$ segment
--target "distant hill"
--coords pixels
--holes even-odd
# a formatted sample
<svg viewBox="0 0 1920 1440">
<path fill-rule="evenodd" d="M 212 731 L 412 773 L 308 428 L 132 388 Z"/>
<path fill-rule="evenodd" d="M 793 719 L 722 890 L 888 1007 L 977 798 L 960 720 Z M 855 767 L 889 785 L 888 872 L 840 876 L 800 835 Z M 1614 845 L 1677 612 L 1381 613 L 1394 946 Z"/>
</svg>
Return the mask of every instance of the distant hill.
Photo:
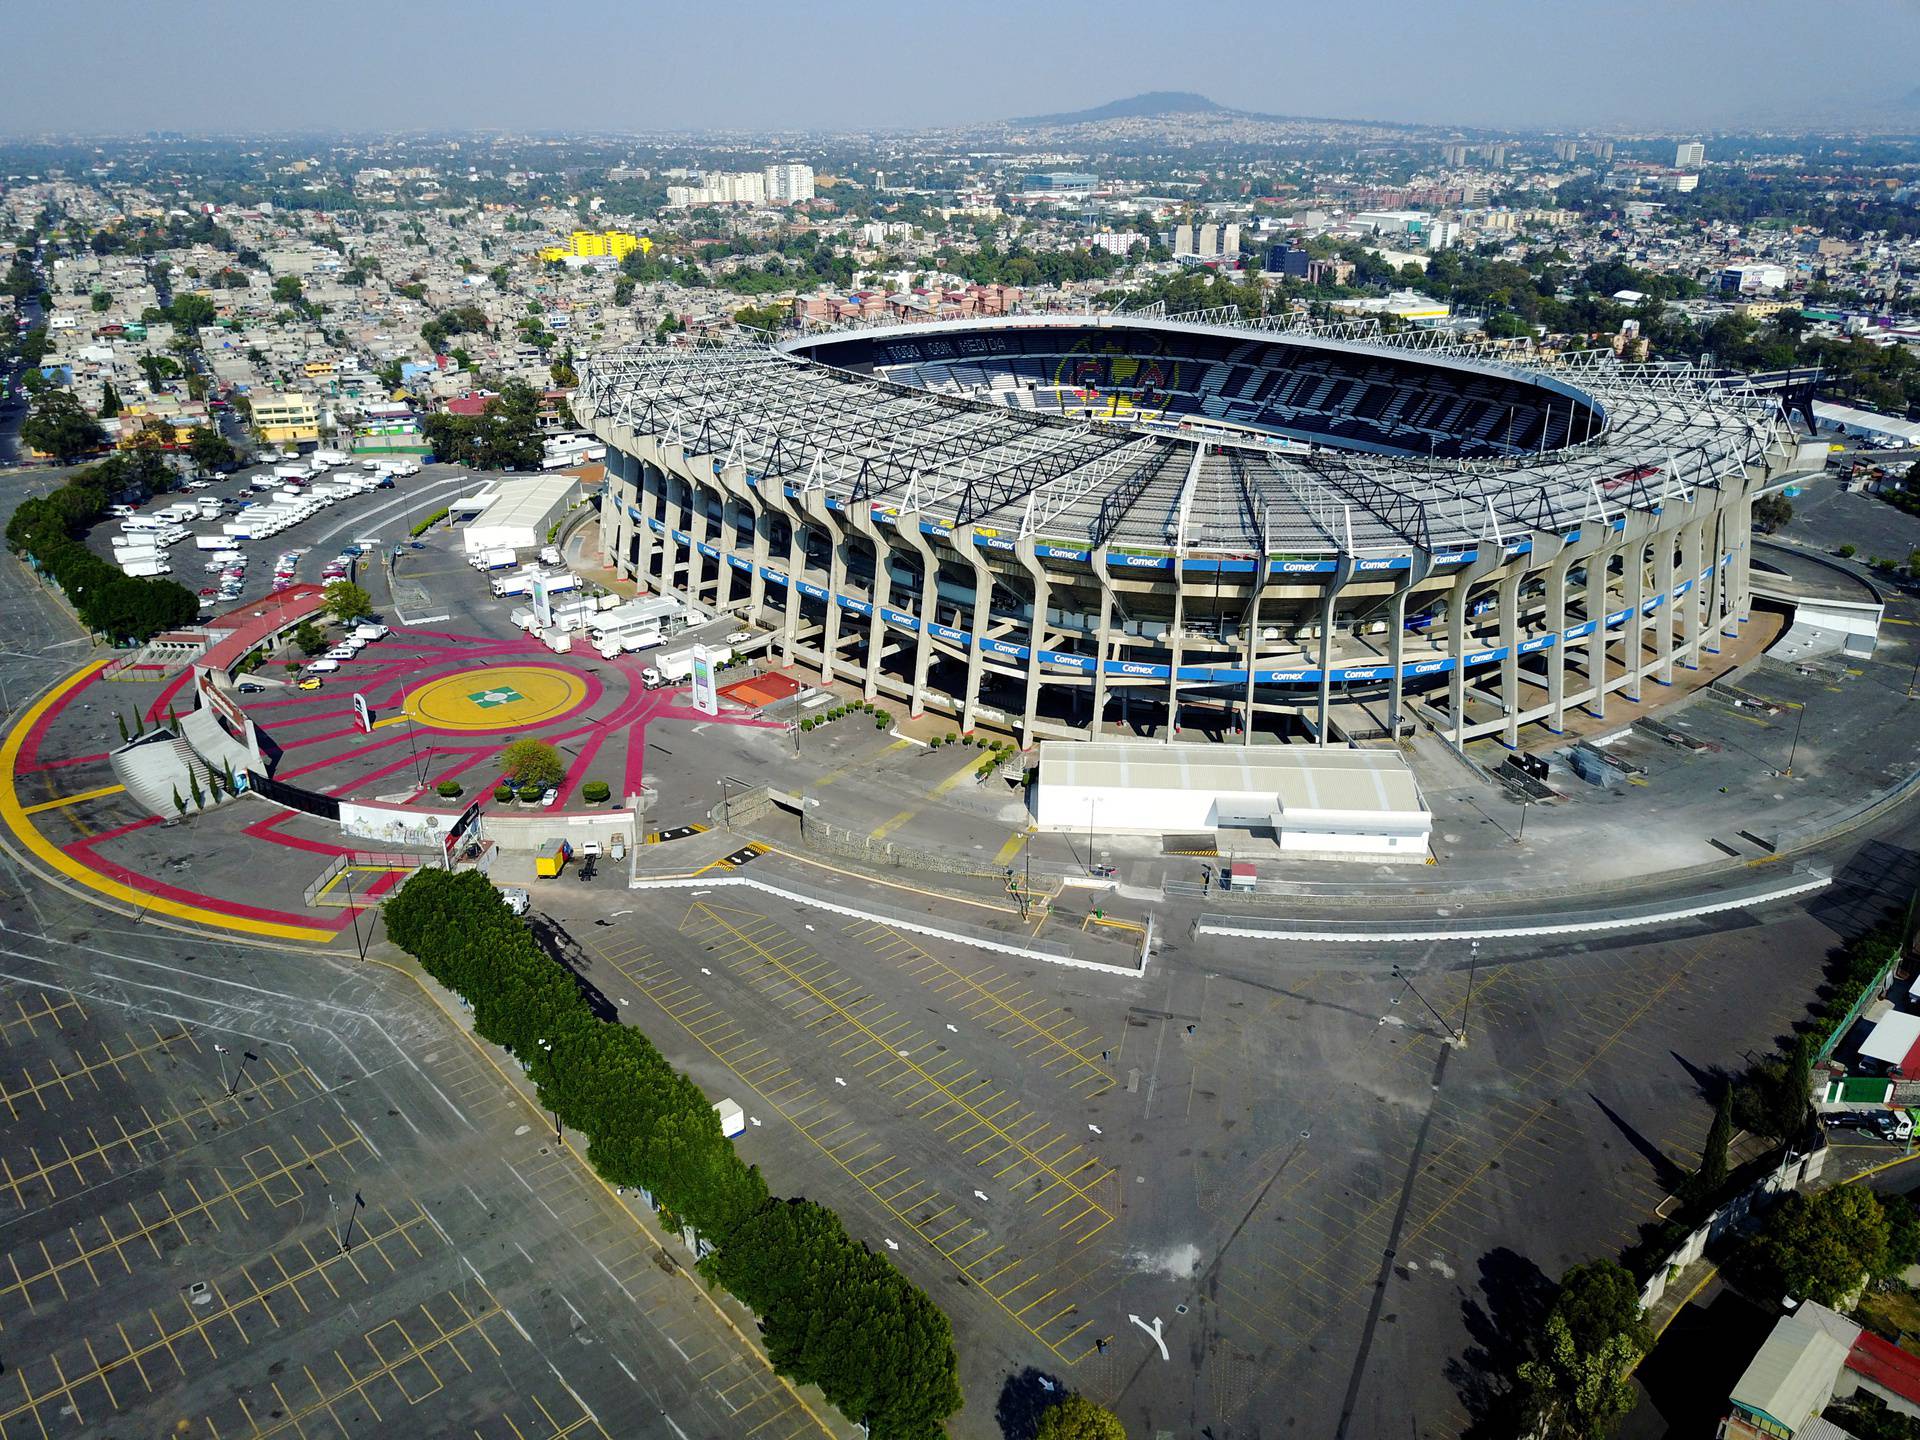
<svg viewBox="0 0 1920 1440">
<path fill-rule="evenodd" d="M 1190 92 L 1148 92 L 1085 110 L 1019 118 L 1010 124 L 1062 126 L 1122 119 L 1149 118 L 1173 115 L 1204 114 L 1240 115 L 1246 113 L 1221 105 L 1202 95 Z"/>
</svg>

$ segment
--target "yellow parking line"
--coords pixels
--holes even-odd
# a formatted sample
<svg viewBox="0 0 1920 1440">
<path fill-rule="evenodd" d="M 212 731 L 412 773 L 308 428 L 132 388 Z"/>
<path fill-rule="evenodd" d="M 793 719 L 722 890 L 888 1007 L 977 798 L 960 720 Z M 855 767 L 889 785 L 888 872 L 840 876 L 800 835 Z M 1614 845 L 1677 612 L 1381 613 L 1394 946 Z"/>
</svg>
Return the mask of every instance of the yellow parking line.
<svg viewBox="0 0 1920 1440">
<path fill-rule="evenodd" d="M 279 939 L 325 944 L 337 938 L 333 931 L 225 914 L 145 892 L 110 879 L 86 867 L 42 836 L 32 823 L 17 794 L 18 762 L 27 737 L 40 720 L 108 664 L 104 659 L 85 666 L 55 686 L 22 713 L 0 747 L 0 819 L 35 860 L 96 893 L 151 914 L 158 914 L 200 925 Z"/>
<path fill-rule="evenodd" d="M 881 839 L 911 820 L 918 813 L 917 809 L 908 809 L 897 813 L 877 826 L 870 832 L 873 839 Z"/>
<path fill-rule="evenodd" d="M 1027 831 L 1014 831 L 996 854 L 993 864 L 997 868 L 1002 868 L 1010 864 L 1027 837 Z"/>
<path fill-rule="evenodd" d="M 969 778 L 973 777 L 982 757 L 976 756 L 973 760 L 936 785 L 930 793 L 930 798 L 940 798 Z"/>
<path fill-rule="evenodd" d="M 878 758 L 862 756 L 848 761 L 812 783 L 811 789 L 818 789 L 834 783 L 855 769 L 865 768 Z M 891 743 L 881 752 L 882 755 L 906 749 L 913 743 L 902 738 Z"/>
<path fill-rule="evenodd" d="M 91 790 L 69 795 L 23 808 L 23 814 L 33 815 L 121 792 L 125 789 L 118 783 Z"/>
</svg>

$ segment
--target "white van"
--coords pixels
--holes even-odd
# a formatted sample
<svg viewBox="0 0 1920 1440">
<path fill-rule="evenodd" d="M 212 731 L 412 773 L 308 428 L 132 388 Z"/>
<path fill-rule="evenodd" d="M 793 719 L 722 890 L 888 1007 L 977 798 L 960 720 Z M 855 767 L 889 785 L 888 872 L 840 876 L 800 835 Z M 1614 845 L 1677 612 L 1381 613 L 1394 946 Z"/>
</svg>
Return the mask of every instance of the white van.
<svg viewBox="0 0 1920 1440">
<path fill-rule="evenodd" d="M 308 662 L 302 673 L 310 675 L 331 673 L 339 670 L 339 660 L 327 658 L 320 658 Z"/>
</svg>

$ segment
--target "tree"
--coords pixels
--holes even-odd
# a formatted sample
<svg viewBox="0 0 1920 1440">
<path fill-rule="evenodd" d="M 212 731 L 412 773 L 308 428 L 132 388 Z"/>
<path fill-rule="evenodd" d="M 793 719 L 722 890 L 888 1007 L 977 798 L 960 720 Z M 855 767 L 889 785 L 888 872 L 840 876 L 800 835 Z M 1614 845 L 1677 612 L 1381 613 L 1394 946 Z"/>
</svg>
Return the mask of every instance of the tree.
<svg viewBox="0 0 1920 1440">
<path fill-rule="evenodd" d="M 237 460 L 237 453 L 231 443 L 211 427 L 201 426 L 191 430 L 186 451 L 196 466 L 213 471 L 232 464 Z"/>
<path fill-rule="evenodd" d="M 110 381 L 104 383 L 100 415 L 102 419 L 118 416 L 121 410 L 121 402 L 118 392 Z"/>
<path fill-rule="evenodd" d="M 302 283 L 298 277 L 293 275 L 282 275 L 274 279 L 271 290 L 271 298 L 276 304 L 295 305 L 300 303 L 304 294 Z"/>
<path fill-rule="evenodd" d="M 1125 1427 L 1116 1415 L 1082 1395 L 1075 1393 L 1066 1396 L 1062 1401 L 1043 1412 L 1035 1433 L 1035 1440 L 1126 1440 Z"/>
<path fill-rule="evenodd" d="M 1733 1130 L 1731 1086 L 1722 1086 L 1713 1120 L 1704 1145 L 1701 1163 L 1693 1179 L 1695 1197 L 1703 1203 L 1710 1202 L 1725 1184 L 1729 1168 L 1728 1152 Z"/>
<path fill-rule="evenodd" d="M 309 620 L 301 623 L 293 633 L 293 643 L 307 656 L 317 655 L 327 648 L 328 642 L 324 633 L 316 624 Z"/>
<path fill-rule="evenodd" d="M 168 317 L 174 326 L 190 339 L 200 328 L 212 324 L 217 316 L 217 309 L 212 299 L 193 293 L 177 294 L 167 308 Z"/>
<path fill-rule="evenodd" d="M 155 355 L 142 355 L 138 363 L 151 389 L 159 390 L 170 380 L 181 374 L 179 363 L 168 357 Z"/>
<path fill-rule="evenodd" d="M 1765 495 L 1754 502 L 1752 509 L 1753 524 L 1763 532 L 1771 533 L 1785 527 L 1792 520 L 1793 508 L 1791 502 L 1781 495 Z"/>
<path fill-rule="evenodd" d="M 328 609 L 344 624 L 373 615 L 374 609 L 370 595 L 363 587 L 346 580 L 338 580 L 328 584 L 324 591 Z"/>
<path fill-rule="evenodd" d="M 1833 1306 L 1859 1290 L 1866 1278 L 1888 1275 L 1892 1255 L 1889 1221 L 1877 1195 L 1862 1186 L 1838 1186 L 1810 1195 L 1798 1191 L 1787 1196 L 1770 1213 L 1741 1256 L 1757 1287 L 1776 1299 L 1788 1295 Z"/>
<path fill-rule="evenodd" d="M 1533 1433 L 1559 1440 L 1601 1440 L 1632 1409 L 1635 1399 L 1630 1373 L 1644 1354 L 1627 1335 L 1615 1334 L 1590 1353 L 1579 1349 L 1567 1319 L 1556 1310 L 1548 1315 L 1539 1357 L 1522 1362 L 1518 1377 L 1528 1393 L 1538 1426 Z"/>
<path fill-rule="evenodd" d="M 564 774 L 564 763 L 556 746 L 537 739 L 523 738 L 507 745 L 501 755 L 502 773 L 522 787 L 537 786 L 543 790 L 557 784 Z"/>
<path fill-rule="evenodd" d="M 90 307 L 95 314 L 103 313 L 110 308 L 112 301 L 111 293 L 104 291 L 94 291 L 90 298 Z"/>
<path fill-rule="evenodd" d="M 34 450 L 51 455 L 66 465 L 105 445 L 106 432 L 70 392 L 53 388 L 36 397 L 29 415 L 20 428 L 21 439 Z"/>
<path fill-rule="evenodd" d="M 1612 1259 L 1601 1259 L 1572 1267 L 1564 1275 L 1552 1309 L 1566 1321 L 1577 1348 L 1586 1353 L 1597 1349 L 1612 1335 L 1626 1335 L 1643 1353 L 1652 1348 L 1653 1337 L 1646 1325 L 1640 1302 L 1640 1287 L 1631 1272 Z"/>
</svg>

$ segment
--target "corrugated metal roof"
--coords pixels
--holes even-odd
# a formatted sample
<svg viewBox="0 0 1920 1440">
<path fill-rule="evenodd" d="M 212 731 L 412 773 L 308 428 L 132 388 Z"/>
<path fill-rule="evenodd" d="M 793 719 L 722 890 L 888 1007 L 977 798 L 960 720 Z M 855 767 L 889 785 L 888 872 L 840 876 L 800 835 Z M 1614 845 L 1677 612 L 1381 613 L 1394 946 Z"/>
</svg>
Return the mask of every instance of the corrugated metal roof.
<svg viewBox="0 0 1920 1440">
<path fill-rule="evenodd" d="M 1780 1319 L 1730 1393 L 1732 1404 L 1771 1418 L 1793 1434 L 1826 1404 L 1848 1356 L 1849 1346 L 1809 1318 L 1798 1314 Z"/>
</svg>

